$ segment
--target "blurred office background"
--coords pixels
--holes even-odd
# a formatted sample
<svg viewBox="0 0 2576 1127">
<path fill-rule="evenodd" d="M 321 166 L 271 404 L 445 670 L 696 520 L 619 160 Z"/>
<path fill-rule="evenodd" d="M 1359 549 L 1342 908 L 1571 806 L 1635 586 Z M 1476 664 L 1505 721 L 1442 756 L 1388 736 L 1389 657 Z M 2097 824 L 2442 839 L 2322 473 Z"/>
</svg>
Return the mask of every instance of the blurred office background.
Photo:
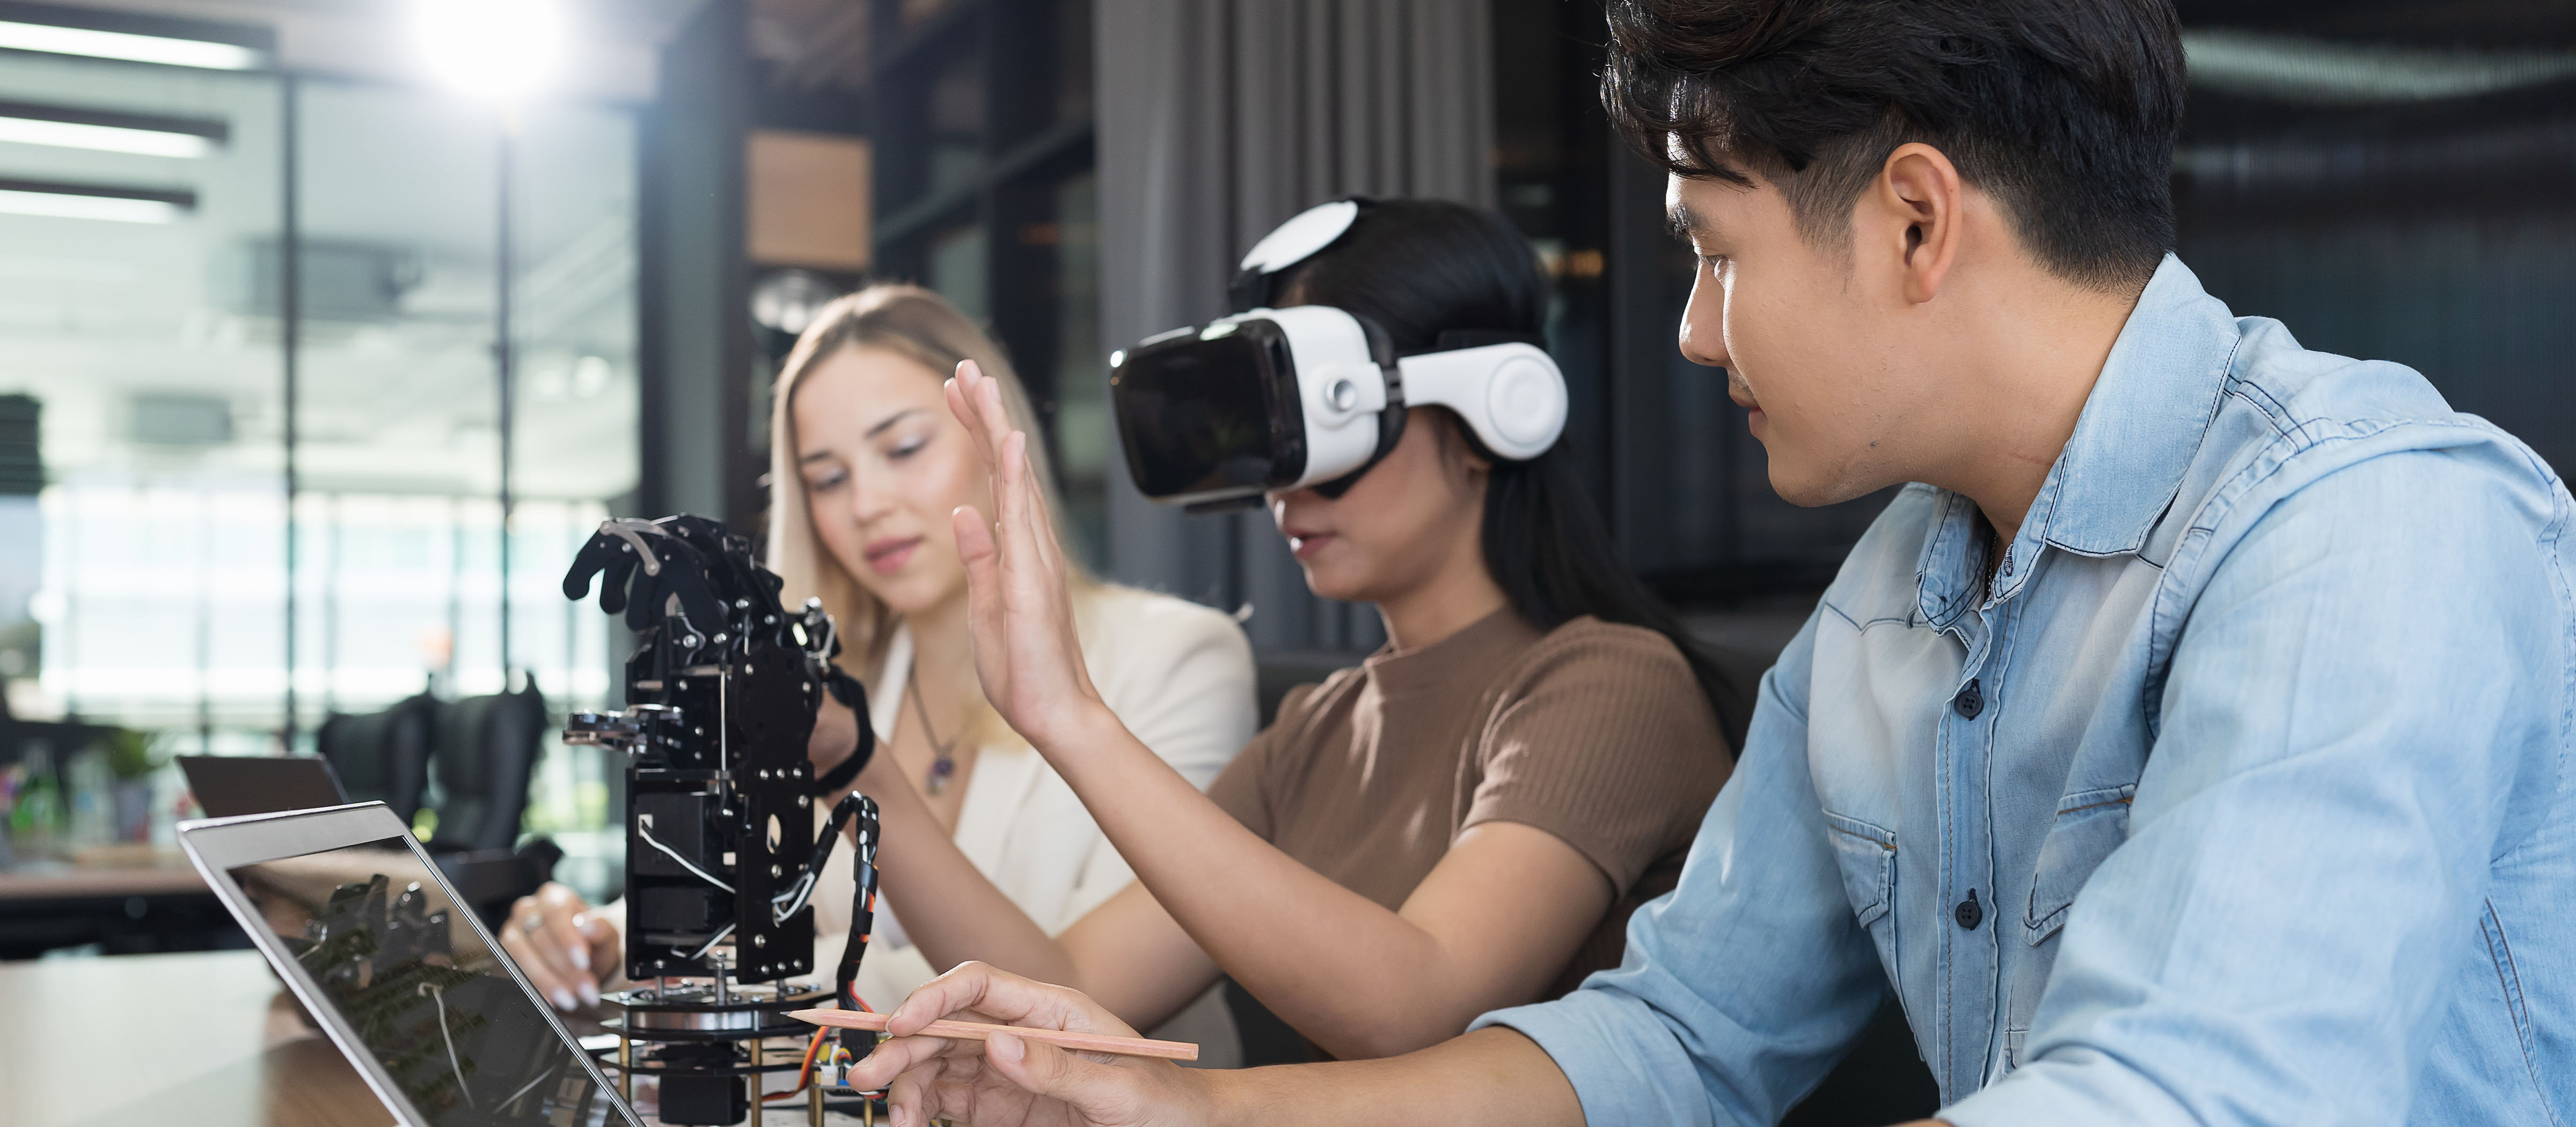
<svg viewBox="0 0 2576 1127">
<path fill-rule="evenodd" d="M 763 521 L 768 378 L 815 305 L 873 278 L 922 281 L 991 325 L 1039 396 L 1087 559 L 1110 576 L 1242 611 L 1274 687 L 1354 658 L 1383 639 L 1371 613 L 1313 600 L 1263 514 L 1187 519 L 1128 487 L 1105 405 L 1105 353 L 1148 333 L 1220 315 L 1234 260 L 1262 231 L 1308 205 L 1349 193 L 1441 195 L 1502 208 L 1530 237 L 1557 282 L 1551 342 L 1573 385 L 1575 443 L 1627 559 L 1756 672 L 1799 621 L 1883 496 L 1812 511 L 1779 502 L 1718 374 L 1683 363 L 1672 344 L 1691 259 L 1663 233 L 1660 178 L 1611 137 L 1594 94 L 1604 31 L 1591 0 L 580 0 L 500 6 L 560 17 L 552 51 L 521 21 L 488 28 L 461 75 L 438 71 L 415 5 L 392 0 L 0 1 L 0 670 L 8 716 L 0 751 L 11 873 L 151 862 L 185 802 L 170 756 L 316 754 L 335 719 L 517 694 L 549 713 L 613 704 L 626 637 L 556 588 L 570 552 L 602 516 L 705 512 L 754 533 Z M 2566 0 L 2184 0 L 2194 107 L 2175 162 L 2184 258 L 2241 314 L 2283 317 L 2311 347 L 2405 362 L 2563 467 L 2576 455 L 2576 4 Z M 540 737 L 520 826 L 562 846 L 561 875 L 597 895 L 616 885 L 615 763 Z M 47 897 L 0 910 L 0 953 L 153 950 L 221 940 L 153 922 L 186 899 Z"/>
</svg>

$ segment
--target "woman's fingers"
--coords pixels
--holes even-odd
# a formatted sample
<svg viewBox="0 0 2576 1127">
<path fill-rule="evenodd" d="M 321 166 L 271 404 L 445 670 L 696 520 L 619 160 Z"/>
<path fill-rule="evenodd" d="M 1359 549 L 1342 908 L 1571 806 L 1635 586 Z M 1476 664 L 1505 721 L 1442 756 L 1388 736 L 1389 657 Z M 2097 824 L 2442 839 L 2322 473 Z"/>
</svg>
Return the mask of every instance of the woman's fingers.
<svg viewBox="0 0 2576 1127">
<path fill-rule="evenodd" d="M 571 1012 L 579 1007 L 579 997 L 573 984 L 575 977 L 570 958 L 560 950 L 560 942 L 546 932 L 541 910 L 535 897 L 523 897 L 515 904 L 509 917 L 504 922 L 502 947 L 538 992 L 560 1009 Z"/>
<path fill-rule="evenodd" d="M 1035 467 L 1028 434 L 1014 429 L 999 384 L 970 361 L 962 361 L 943 391 L 950 410 L 970 432 L 990 474 L 994 508 L 990 516 L 970 506 L 952 512 L 953 529 L 969 578 L 969 624 L 986 696 L 1014 727 L 1036 739 L 1032 724 L 1045 727 L 1051 707 L 1096 695 L 1084 669 L 1067 591 L 1067 569 Z"/>
<path fill-rule="evenodd" d="M 1003 441 L 1013 429 L 1008 413 L 1003 405 L 998 381 L 982 373 L 972 360 L 961 362 L 959 371 L 970 401 L 975 407 L 988 451 L 998 454 Z"/>
<path fill-rule="evenodd" d="M 1051 571 L 1060 571 L 1060 560 L 1053 539 L 1053 529 L 1043 492 L 1038 487 L 1025 433 L 1008 430 L 1001 451 L 1002 474 L 1007 478 L 1016 505 L 1003 508 L 1002 519 L 1016 521 L 1032 531 L 1031 545 L 1038 561 Z M 985 380 L 978 386 L 983 394 L 983 409 L 988 418 L 1001 420 L 1008 426 L 997 381 Z"/>
<path fill-rule="evenodd" d="M 594 983 L 586 996 L 591 1004 L 597 1004 L 597 988 L 622 974 L 623 941 L 618 928 L 596 914 L 585 913 L 576 919 L 576 925 L 590 942 L 590 967 Z"/>
<path fill-rule="evenodd" d="M 1043 507 L 1035 500 L 1038 491 L 1028 458 L 1027 435 L 1014 431 L 1007 437 L 1002 450 L 1007 473 L 1004 495 L 999 502 L 1001 535 L 1009 561 L 1009 573 L 1020 585 L 1020 593 L 1030 614 L 1042 616 L 1050 626 L 1059 620 L 1064 597 L 1064 579 L 1053 557 L 1052 529 L 1044 523 Z"/>
<path fill-rule="evenodd" d="M 953 528 L 957 536 L 959 554 L 967 565 L 970 583 L 979 578 L 978 567 L 988 576 L 999 564 L 1002 547 L 995 539 L 993 527 L 973 505 L 961 505 L 952 511 Z"/>
<path fill-rule="evenodd" d="M 1029 536 L 1027 521 L 1029 481 L 1025 469 L 1026 435 L 1015 431 L 1005 436 L 1001 444 L 1002 470 L 996 480 L 996 520 L 1013 575 L 1035 580 L 1030 565 L 1044 566 L 1034 542 Z"/>
<path fill-rule="evenodd" d="M 1015 525 L 1029 527 L 1032 520 L 1043 522 L 1047 514 L 1027 453 L 1028 436 L 1012 427 L 998 381 L 983 375 L 972 360 L 959 362 L 956 379 L 951 382 L 952 408 L 974 433 L 993 480 L 996 507 L 995 520 L 1004 530 L 1003 552 L 1011 553 L 1021 546 L 1009 537 L 1008 530 Z M 1036 561 L 1053 569 L 1056 563 L 1050 536 L 1028 544 Z M 959 412 L 958 399 L 963 399 L 968 409 Z"/>
<path fill-rule="evenodd" d="M 505 953 L 538 993 L 561 1008 L 571 1008 L 562 1004 L 561 997 L 571 997 L 562 982 L 524 934 L 506 922 L 500 941 Z"/>
<path fill-rule="evenodd" d="M 1029 461 L 1030 456 L 1024 447 L 1022 454 L 1022 473 L 1030 484 L 1026 495 L 1028 515 L 1046 566 L 1060 578 L 1065 574 L 1061 547 L 1055 536 L 1056 527 L 1047 496 L 1042 489 L 1037 488 L 1034 467 Z"/>
<path fill-rule="evenodd" d="M 592 969 L 589 958 L 589 937 L 581 926 L 588 906 L 579 894 L 563 884 L 548 881 L 536 894 L 544 933 L 556 943 L 565 954 L 573 969 L 587 978 Z"/>
<path fill-rule="evenodd" d="M 1008 673 L 1005 659 L 1007 634 L 999 554 L 990 526 L 972 506 L 961 506 L 952 512 L 952 527 L 968 576 L 968 626 L 979 675 L 985 683 L 987 699 L 1005 701 Z"/>
<path fill-rule="evenodd" d="M 980 370 L 970 361 L 961 361 L 952 379 L 946 381 L 943 390 L 952 414 L 967 432 L 970 440 L 974 443 L 980 459 L 990 472 L 994 467 L 996 451 L 988 440 L 988 434 L 980 415 L 980 408 L 972 392 L 980 377 Z"/>
<path fill-rule="evenodd" d="M 1034 561 L 1054 578 L 1060 578 L 1061 566 L 1042 491 L 1038 487 L 1027 439 L 1024 433 L 1013 432 L 1013 441 L 1005 453 L 1013 473 L 1013 491 L 1018 503 L 1015 515 L 1028 533 Z"/>
</svg>

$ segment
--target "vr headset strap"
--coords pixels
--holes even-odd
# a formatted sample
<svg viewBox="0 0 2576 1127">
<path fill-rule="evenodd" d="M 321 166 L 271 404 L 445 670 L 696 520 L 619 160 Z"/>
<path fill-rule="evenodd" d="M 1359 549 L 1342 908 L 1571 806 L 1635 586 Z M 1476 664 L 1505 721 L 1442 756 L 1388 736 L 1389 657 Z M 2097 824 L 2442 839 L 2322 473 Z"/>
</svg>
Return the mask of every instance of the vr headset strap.
<svg viewBox="0 0 2576 1127">
<path fill-rule="evenodd" d="M 1403 354 L 1408 356 L 1473 348 L 1506 343 L 1526 343 L 1545 351 L 1548 343 L 1542 336 L 1499 330 L 1475 329 L 1452 329 L 1439 332 L 1431 349 Z"/>
</svg>

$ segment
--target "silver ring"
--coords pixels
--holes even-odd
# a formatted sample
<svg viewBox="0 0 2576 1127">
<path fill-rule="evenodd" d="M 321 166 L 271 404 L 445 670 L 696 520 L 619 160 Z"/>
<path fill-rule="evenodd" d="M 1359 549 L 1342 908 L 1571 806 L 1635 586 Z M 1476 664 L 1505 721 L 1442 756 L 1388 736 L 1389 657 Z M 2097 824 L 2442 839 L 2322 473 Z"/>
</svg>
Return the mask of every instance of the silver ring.
<svg viewBox="0 0 2576 1127">
<path fill-rule="evenodd" d="M 541 914 L 531 914 L 522 918 L 520 925 L 521 930 L 526 934 L 533 935 L 543 929 L 543 918 Z"/>
</svg>

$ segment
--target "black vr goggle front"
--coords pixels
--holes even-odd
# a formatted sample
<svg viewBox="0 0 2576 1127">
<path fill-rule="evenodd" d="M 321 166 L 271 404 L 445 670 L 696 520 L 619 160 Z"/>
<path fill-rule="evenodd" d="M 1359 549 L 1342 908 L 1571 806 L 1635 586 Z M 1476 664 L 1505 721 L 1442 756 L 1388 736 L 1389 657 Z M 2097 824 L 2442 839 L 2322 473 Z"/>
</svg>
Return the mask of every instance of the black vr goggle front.
<svg viewBox="0 0 2576 1127">
<path fill-rule="evenodd" d="M 1561 372 L 1543 348 L 1507 333 L 1443 332 L 1434 351 L 1397 356 L 1383 332 L 1362 318 L 1332 306 L 1267 307 L 1269 277 L 1330 245 L 1354 220 L 1366 201 L 1345 200 L 1308 210 L 1263 239 L 1246 257 L 1235 295 L 1239 312 L 1211 323 L 1158 334 L 1112 356 L 1111 395 L 1130 475 L 1148 498 L 1202 512 L 1257 506 L 1268 491 L 1310 488 L 1337 497 L 1396 445 L 1409 407 L 1442 405 L 1455 413 L 1486 451 L 1503 460 L 1533 459 L 1554 445 L 1566 422 L 1567 394 Z"/>
</svg>

